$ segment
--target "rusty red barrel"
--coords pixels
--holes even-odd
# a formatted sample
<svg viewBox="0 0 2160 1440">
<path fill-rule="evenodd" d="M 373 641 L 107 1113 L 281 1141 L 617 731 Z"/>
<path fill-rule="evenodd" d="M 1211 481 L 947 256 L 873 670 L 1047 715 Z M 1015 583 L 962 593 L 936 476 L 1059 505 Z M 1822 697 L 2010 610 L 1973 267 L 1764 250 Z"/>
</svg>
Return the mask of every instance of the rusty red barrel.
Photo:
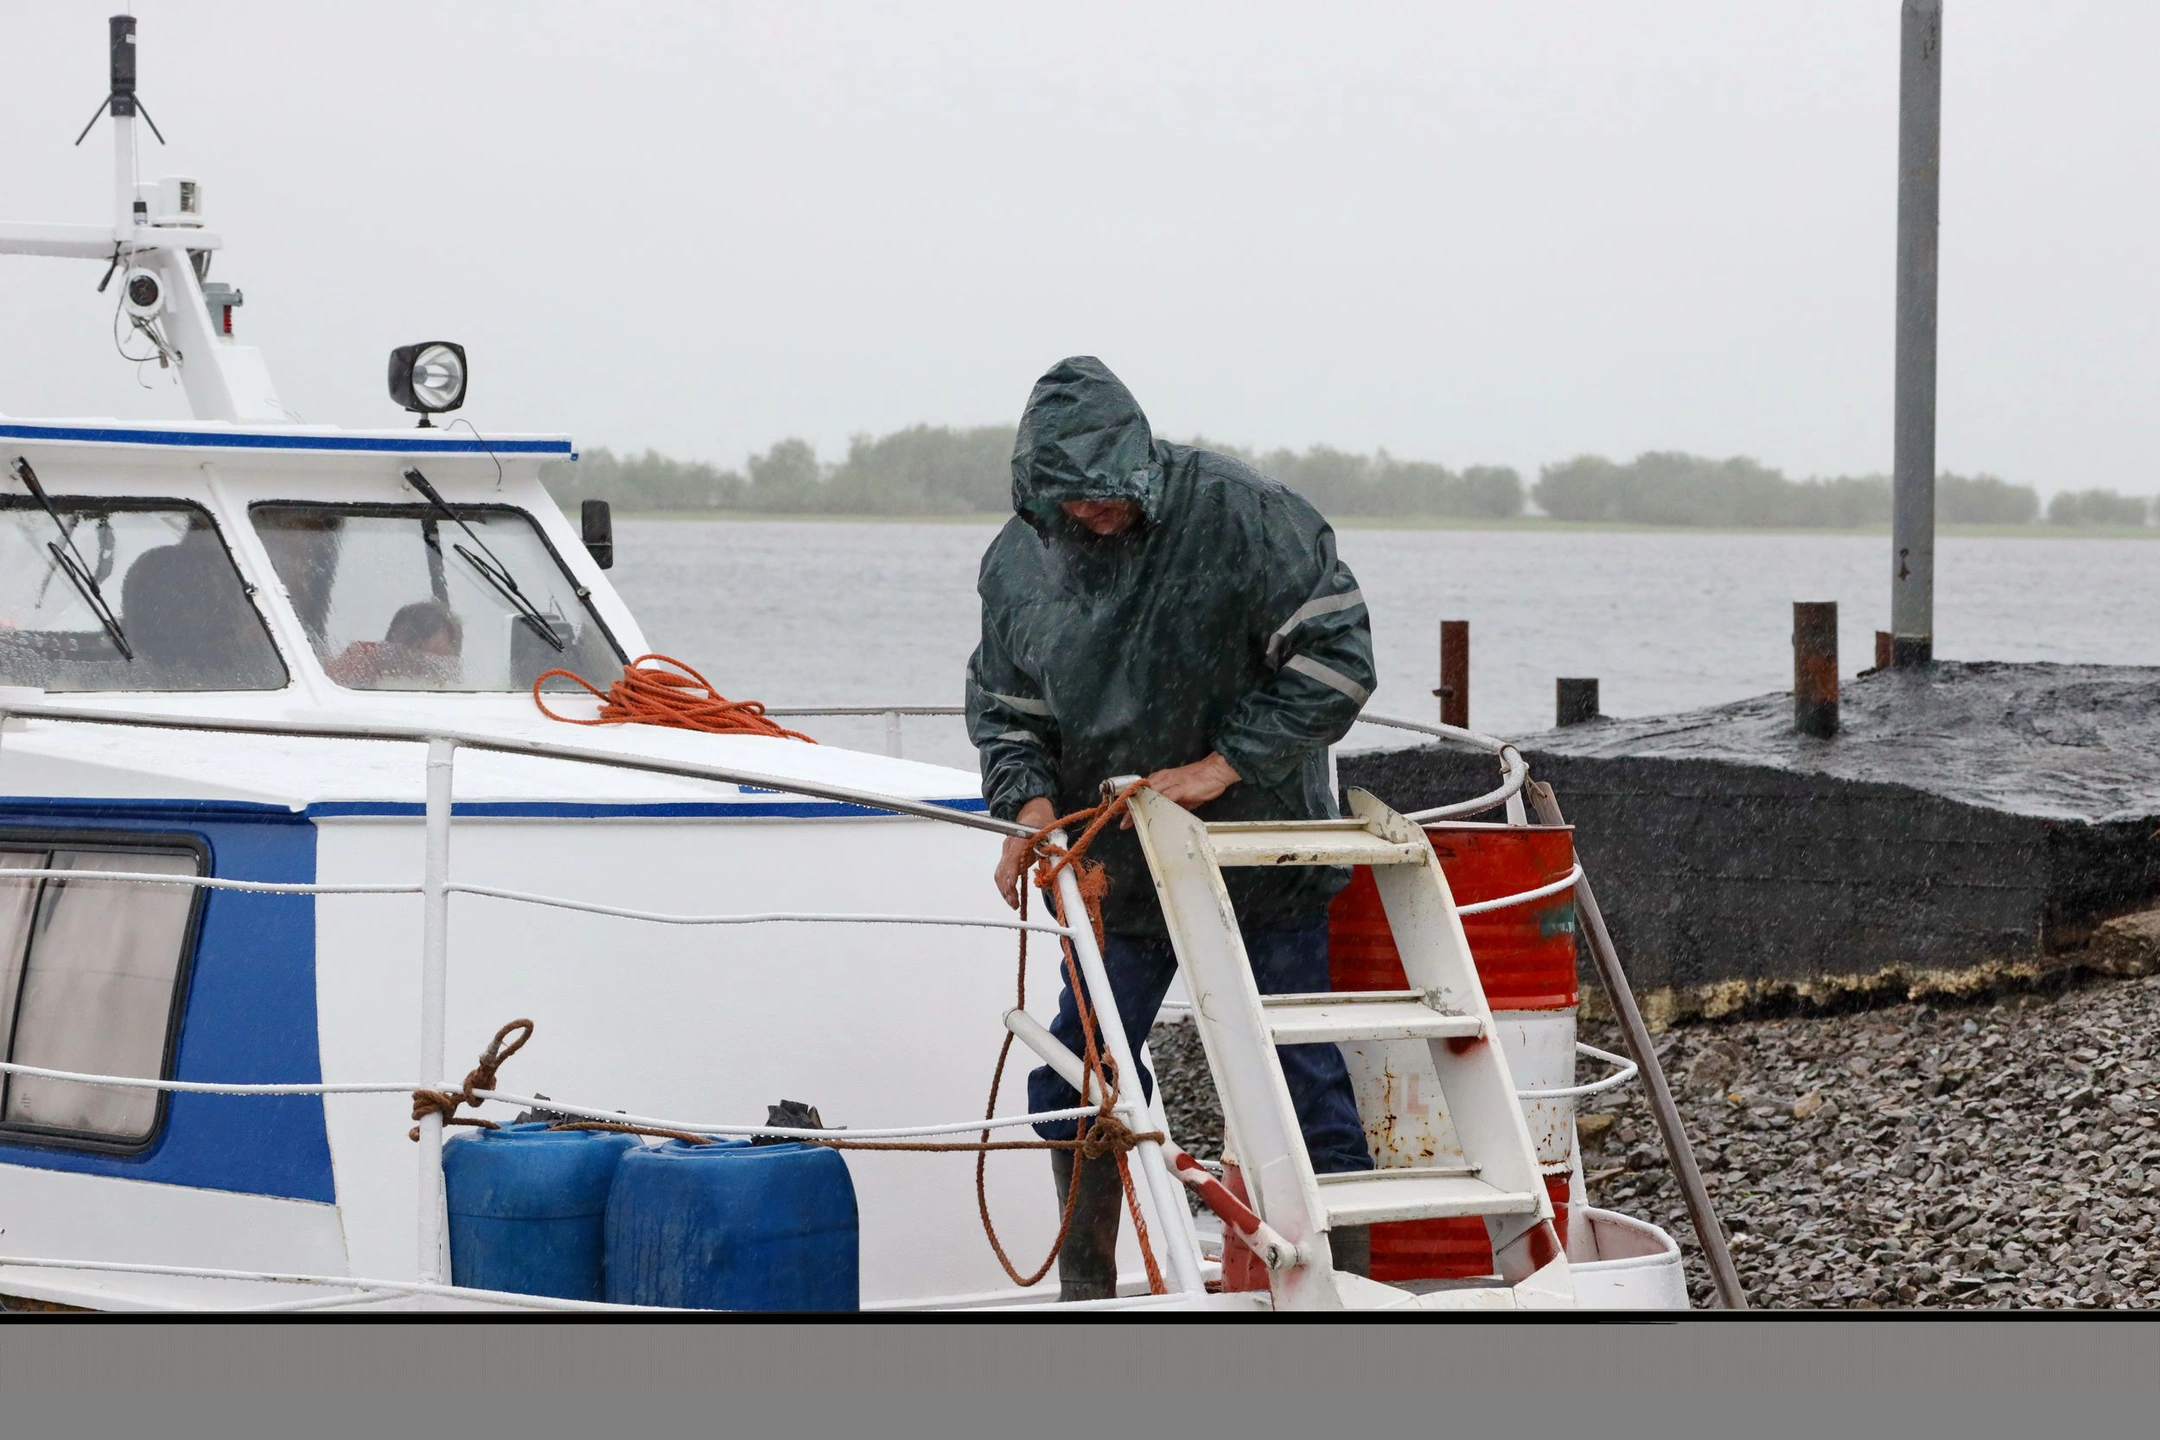
<svg viewBox="0 0 2160 1440">
<path fill-rule="evenodd" d="M 1465 934 L 1518 1087 L 1548 1088 L 1573 1084 L 1574 1011 L 1578 1000 L 1573 893 L 1565 891 L 1540 900 L 1462 918 Z M 1377 1163 L 1384 1166 L 1449 1163 L 1453 1127 L 1445 1118 L 1436 1077 L 1415 1042 L 1380 1042 L 1343 1046 Z M 1564 879 L 1574 867 L 1572 828 L 1456 823 L 1426 827 L 1458 906 L 1524 892 Z M 1383 1281 L 1480 1276 L 1491 1273 L 1493 1263 L 1483 1221 L 1458 1219 L 1386 1223 L 1372 1227 L 1372 1278 Z M 1369 869 L 1360 867 L 1331 907 L 1331 983 L 1335 990 L 1399 990 L 1408 984 Z M 1573 1139 L 1572 1102 L 1531 1102 L 1526 1112 L 1563 1236 Z"/>
</svg>

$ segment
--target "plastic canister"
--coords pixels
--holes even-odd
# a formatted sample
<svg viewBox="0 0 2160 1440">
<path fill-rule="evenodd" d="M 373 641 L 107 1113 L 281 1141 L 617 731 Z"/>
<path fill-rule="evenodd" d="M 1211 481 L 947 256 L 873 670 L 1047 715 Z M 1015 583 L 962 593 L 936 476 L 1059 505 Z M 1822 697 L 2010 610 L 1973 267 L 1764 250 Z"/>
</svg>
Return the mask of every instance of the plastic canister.
<svg viewBox="0 0 2160 1440">
<path fill-rule="evenodd" d="M 606 1299 L 619 1303 L 734 1311 L 853 1311 L 859 1307 L 859 1226 L 855 1191 L 843 1156 L 828 1147 L 802 1144 L 759 1145 L 725 1140 L 700 1146 L 673 1140 L 626 1155 L 616 1173 L 606 1218 Z"/>
<path fill-rule="evenodd" d="M 452 1279 L 462 1286 L 579 1300 L 599 1301 L 604 1295 L 604 1217 L 615 1170 L 624 1153 L 637 1144 L 632 1136 L 604 1132 L 550 1129 L 545 1123 L 523 1123 L 456 1136 L 442 1147 Z"/>
<path fill-rule="evenodd" d="M 1577 987 L 1574 903 L 1570 892 L 1463 918 L 1464 931 L 1514 1079 L 1520 1088 L 1554 1088 L 1572 1085 Z M 1367 1042 L 1343 1046 L 1376 1163 L 1384 1167 L 1456 1163 L 1460 1156 L 1431 1065 L 1416 1042 Z M 1571 827 L 1517 826 L 1458 822 L 1425 827 L 1458 905 L 1529 891 L 1566 877 L 1574 865 Z M 1408 984 L 1369 868 L 1359 868 L 1330 908 L 1330 982 L 1335 990 L 1397 990 Z M 1482 1221 L 1463 1219 L 1385 1223 L 1372 1229 L 1372 1277 L 1377 1280 L 1472 1277 L 1491 1273 L 1493 1258 Z M 1525 1114 L 1563 1235 L 1573 1141 L 1573 1101 L 1525 1101 Z"/>
</svg>

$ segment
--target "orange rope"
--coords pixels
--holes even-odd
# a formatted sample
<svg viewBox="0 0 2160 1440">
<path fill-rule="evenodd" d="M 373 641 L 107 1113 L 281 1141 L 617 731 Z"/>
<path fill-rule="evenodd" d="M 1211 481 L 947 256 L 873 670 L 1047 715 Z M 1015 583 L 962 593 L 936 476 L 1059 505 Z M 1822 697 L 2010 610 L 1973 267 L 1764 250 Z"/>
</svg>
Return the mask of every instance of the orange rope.
<svg viewBox="0 0 2160 1440">
<path fill-rule="evenodd" d="M 550 669 L 535 679 L 532 693 L 537 707 L 551 719 L 578 725 L 644 723 L 721 734 L 747 734 L 817 743 L 809 736 L 790 730 L 767 718 L 763 702 L 730 700 L 719 694 L 701 674 L 683 662 L 664 655 L 648 654 L 637 657 L 604 692 L 580 675 L 565 669 Z M 569 679 L 602 701 L 596 719 L 579 719 L 550 710 L 540 692 L 545 681 L 558 676 Z"/>
<path fill-rule="evenodd" d="M 986 1156 L 978 1151 L 977 1188 L 979 1211 L 990 1245 L 1009 1277 L 1024 1288 L 1042 1279 L 1061 1250 L 1071 1224 L 1083 1166 L 1091 1159 L 1108 1156 L 1115 1161 L 1153 1295 L 1167 1293 L 1126 1153 L 1140 1138 L 1162 1139 L 1154 1132 L 1138 1137 L 1113 1114 L 1122 1080 L 1098 1043 L 1096 1019 L 1071 941 L 1061 941 L 1062 959 L 1081 1025 L 1083 1066 L 1100 1096 L 1097 1113 L 1079 1121 L 1074 1142 L 1051 1142 L 1075 1150 L 1075 1162 L 1058 1232 L 1043 1263 L 1024 1278 L 1002 1247 L 989 1213 L 984 1168 Z M 1026 839 L 1030 852 L 1041 857 L 1031 879 L 1048 894 L 1060 925 L 1072 925 L 1054 883 L 1060 870 L 1072 869 L 1099 947 L 1102 941 L 1101 901 L 1107 889 L 1107 876 L 1100 865 L 1087 859 L 1086 851 L 1110 822 L 1129 808 L 1131 797 L 1145 782 L 1136 782 L 1102 804 L 1054 820 Z M 1009 1029 L 999 1053 L 985 1118 L 993 1112 L 1013 1036 Z M 1018 1005 L 1024 1009 L 1028 932 L 1020 931 Z M 1052 832 L 1085 822 L 1078 838 L 1062 850 L 1048 842 Z M 1026 883 L 1022 884 L 1022 915 L 1025 919 Z"/>
</svg>

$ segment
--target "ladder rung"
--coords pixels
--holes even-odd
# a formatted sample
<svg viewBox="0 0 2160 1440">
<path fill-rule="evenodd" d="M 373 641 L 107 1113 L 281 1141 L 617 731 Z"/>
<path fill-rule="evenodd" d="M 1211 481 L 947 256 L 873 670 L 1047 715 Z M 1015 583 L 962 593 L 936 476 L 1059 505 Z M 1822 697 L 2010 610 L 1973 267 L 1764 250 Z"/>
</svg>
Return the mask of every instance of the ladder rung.
<svg viewBox="0 0 2160 1440">
<path fill-rule="evenodd" d="M 1423 840 L 1393 842 L 1364 828 L 1344 828 L 1340 822 L 1316 822 L 1223 830 L 1209 829 L 1209 844 L 1219 866 L 1296 865 L 1300 866 L 1426 864 L 1431 850 Z"/>
<path fill-rule="evenodd" d="M 1368 822 L 1352 817 L 1284 822 L 1280 820 L 1217 821 L 1206 823 L 1205 829 L 1212 835 L 1229 833 L 1294 829 L 1300 831 L 1359 831 L 1371 833 Z"/>
<path fill-rule="evenodd" d="M 1541 1198 L 1537 1192 L 1507 1192 L 1463 1169 L 1401 1168 L 1316 1176 L 1331 1225 L 1354 1225 L 1406 1220 L 1537 1213 Z"/>
<path fill-rule="evenodd" d="M 1483 1035 L 1483 1023 L 1477 1016 L 1444 1012 L 1430 1006 L 1419 991 L 1347 992 L 1261 996 L 1261 1004 L 1272 1041 L 1277 1045 L 1368 1040 L 1469 1038 Z"/>
</svg>

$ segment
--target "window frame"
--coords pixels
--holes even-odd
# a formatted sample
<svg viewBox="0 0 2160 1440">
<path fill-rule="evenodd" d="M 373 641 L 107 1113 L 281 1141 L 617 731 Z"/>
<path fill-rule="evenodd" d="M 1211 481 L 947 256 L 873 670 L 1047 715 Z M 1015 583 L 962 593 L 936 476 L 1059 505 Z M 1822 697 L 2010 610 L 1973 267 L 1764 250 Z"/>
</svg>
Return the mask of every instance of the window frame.
<svg viewBox="0 0 2160 1440">
<path fill-rule="evenodd" d="M 204 837 L 184 832 L 0 827 L 0 849 L 44 849 L 49 869 L 52 851 L 69 850 L 108 854 L 184 853 L 196 858 L 198 878 L 212 875 L 212 855 Z M 174 1091 L 159 1090 L 153 1119 L 141 1138 L 122 1137 L 0 1119 L 0 1146 L 21 1144 L 72 1152 L 124 1157 L 144 1155 L 163 1141 Z M 172 1080 L 203 927 L 208 888 L 195 884 L 173 977 L 163 1048 L 156 1079 Z M 41 879 L 23 959 L 25 975 L 35 950 L 37 920 L 42 914 L 51 877 Z M 26 985 L 17 984 L 16 1014 L 8 1017 L 6 1048 L 0 1059 L 11 1058 Z M 5 1086 L 0 1086 L 0 1105 L 4 1105 Z M 0 1075 L 12 1084 L 13 1075 Z"/>
<path fill-rule="evenodd" d="M 130 694 L 183 695 L 228 694 L 264 695 L 288 691 L 296 684 L 292 664 L 280 646 L 276 629 L 264 609 L 259 586 L 249 577 L 211 509 L 199 501 L 177 496 L 165 497 L 136 495 L 116 496 L 77 493 L 48 495 L 55 510 L 66 513 L 70 505 L 133 512 L 187 510 L 201 517 L 217 541 L 281 672 L 282 681 L 274 687 L 234 689 L 166 689 L 47 691 L 48 695 Z M 42 510 L 33 496 L 0 495 L 0 511 L 26 509 L 35 512 Z"/>
<path fill-rule="evenodd" d="M 536 514 L 526 507 L 506 502 L 463 504 L 451 501 L 448 508 L 460 518 L 469 519 L 477 515 L 500 514 L 516 516 L 528 526 L 561 575 L 572 585 L 574 595 L 620 664 L 627 666 L 631 658 L 594 602 L 593 591 L 565 561 Z M 282 510 L 310 511 L 371 518 L 423 520 L 441 513 L 428 502 L 318 501 L 299 499 L 252 500 L 247 506 L 247 518 L 259 542 L 262 534 L 255 520 L 258 512 Z M 517 689 L 381 691 L 348 686 L 332 679 L 330 683 L 344 693 L 446 696 L 484 696 L 526 693 Z M 324 658 L 316 653 L 311 639 L 307 647 L 308 657 L 328 679 Z M 272 563 L 273 577 L 282 586 L 285 582 Z"/>
</svg>

